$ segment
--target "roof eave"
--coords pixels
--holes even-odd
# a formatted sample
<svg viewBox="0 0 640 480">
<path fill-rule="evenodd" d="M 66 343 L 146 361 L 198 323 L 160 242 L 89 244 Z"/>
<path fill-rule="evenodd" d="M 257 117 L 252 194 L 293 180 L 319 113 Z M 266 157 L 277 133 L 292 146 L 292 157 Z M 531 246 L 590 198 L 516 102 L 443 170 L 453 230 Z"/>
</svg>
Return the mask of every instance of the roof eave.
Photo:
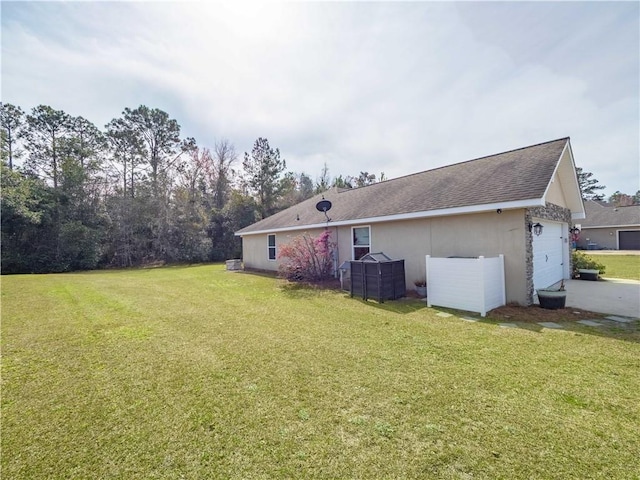
<svg viewBox="0 0 640 480">
<path fill-rule="evenodd" d="M 640 228 L 640 224 L 619 224 L 621 225 L 615 224 L 617 225 L 602 225 L 598 226 L 584 225 L 581 226 L 582 230 L 587 229 L 599 229 L 604 228 L 608 229 L 617 228 Z"/>
<path fill-rule="evenodd" d="M 235 232 L 235 236 L 244 236 L 291 231 L 301 231 L 319 228 L 355 225 L 377 223 L 392 221 L 407 220 L 455 215 L 478 213 L 500 209 L 504 210 L 513 209 L 546 206 L 543 198 L 532 199 L 476 205 L 407 213 L 373 217 L 361 218 L 338 221 L 324 222 L 315 224 L 299 225 L 271 229 L 267 229 L 245 232 L 239 231 Z"/>
<path fill-rule="evenodd" d="M 575 196 L 573 200 L 578 199 L 575 203 L 580 206 L 578 208 L 570 209 L 572 213 L 572 219 L 581 219 L 585 218 L 585 209 L 580 190 L 580 188 L 577 176 L 575 163 L 569 137 L 567 139 L 565 145 L 557 161 L 544 193 L 543 198 L 547 199 L 547 195 L 556 176 L 560 179 L 561 176 L 559 172 L 565 153 L 568 153 L 569 162 L 572 174 L 571 183 L 571 188 Z M 566 199 L 568 206 L 572 203 L 570 199 Z"/>
</svg>

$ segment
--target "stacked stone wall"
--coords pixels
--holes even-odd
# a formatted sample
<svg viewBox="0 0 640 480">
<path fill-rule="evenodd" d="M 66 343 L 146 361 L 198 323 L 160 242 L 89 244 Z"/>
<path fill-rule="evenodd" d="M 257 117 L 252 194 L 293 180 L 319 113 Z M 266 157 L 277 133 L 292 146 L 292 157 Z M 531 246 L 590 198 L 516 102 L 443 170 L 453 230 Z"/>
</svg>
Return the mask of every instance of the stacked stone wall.
<svg viewBox="0 0 640 480">
<path fill-rule="evenodd" d="M 529 230 L 529 224 L 536 223 L 533 219 L 550 220 L 550 221 L 565 222 L 570 228 L 572 223 L 571 212 L 569 209 L 547 202 L 544 207 L 534 207 L 525 209 L 525 213 L 524 217 L 525 227 L 526 261 L 527 290 L 528 304 L 532 304 L 535 293 L 534 289 L 533 278 L 533 232 Z M 570 243 L 567 241 L 567 248 L 570 248 Z M 568 271 L 572 272 L 571 264 Z M 569 260 L 571 263 L 571 255 L 569 255 Z"/>
</svg>

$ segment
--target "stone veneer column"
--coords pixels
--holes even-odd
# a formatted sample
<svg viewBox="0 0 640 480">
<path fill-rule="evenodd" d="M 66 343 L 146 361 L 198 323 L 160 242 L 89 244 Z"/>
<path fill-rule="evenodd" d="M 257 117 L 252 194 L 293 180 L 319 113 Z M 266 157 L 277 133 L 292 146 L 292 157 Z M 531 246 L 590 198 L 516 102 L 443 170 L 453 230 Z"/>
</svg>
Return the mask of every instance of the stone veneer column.
<svg viewBox="0 0 640 480">
<path fill-rule="evenodd" d="M 566 222 L 570 229 L 572 223 L 571 212 L 569 209 L 547 202 L 544 207 L 534 207 L 525 209 L 524 221 L 525 225 L 526 268 L 528 305 L 532 305 L 534 296 L 533 271 L 533 248 L 532 244 L 533 238 L 533 233 L 529 231 L 528 226 L 532 221 L 533 218 L 562 222 Z M 569 271 L 572 272 L 571 263 L 571 255 L 569 255 Z"/>
</svg>

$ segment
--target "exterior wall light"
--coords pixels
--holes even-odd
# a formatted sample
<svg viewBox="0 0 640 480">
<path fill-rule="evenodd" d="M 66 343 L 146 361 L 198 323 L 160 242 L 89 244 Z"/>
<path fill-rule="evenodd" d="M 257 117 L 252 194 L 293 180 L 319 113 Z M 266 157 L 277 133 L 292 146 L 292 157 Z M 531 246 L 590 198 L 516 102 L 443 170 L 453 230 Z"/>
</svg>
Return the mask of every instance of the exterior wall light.
<svg viewBox="0 0 640 480">
<path fill-rule="evenodd" d="M 541 235 L 541 234 L 543 230 L 543 225 L 538 222 L 534 224 L 530 223 L 529 222 L 528 228 L 529 226 L 529 231 L 534 233 L 537 236 Z"/>
</svg>

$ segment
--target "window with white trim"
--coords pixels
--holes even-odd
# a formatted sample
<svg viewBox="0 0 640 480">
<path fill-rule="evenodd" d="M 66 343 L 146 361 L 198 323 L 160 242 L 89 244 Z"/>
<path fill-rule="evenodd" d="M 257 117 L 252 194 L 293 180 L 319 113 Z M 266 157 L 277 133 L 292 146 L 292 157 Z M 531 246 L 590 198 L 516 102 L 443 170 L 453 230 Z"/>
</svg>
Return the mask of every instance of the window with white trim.
<svg viewBox="0 0 640 480">
<path fill-rule="evenodd" d="M 277 260 L 276 259 L 276 235 L 274 234 L 269 234 L 268 237 L 268 260 L 273 261 Z"/>
<path fill-rule="evenodd" d="M 370 240 L 370 226 L 365 226 L 363 227 L 352 227 L 352 251 L 354 260 L 359 260 L 363 256 L 370 253 L 370 249 L 371 245 Z"/>
</svg>

